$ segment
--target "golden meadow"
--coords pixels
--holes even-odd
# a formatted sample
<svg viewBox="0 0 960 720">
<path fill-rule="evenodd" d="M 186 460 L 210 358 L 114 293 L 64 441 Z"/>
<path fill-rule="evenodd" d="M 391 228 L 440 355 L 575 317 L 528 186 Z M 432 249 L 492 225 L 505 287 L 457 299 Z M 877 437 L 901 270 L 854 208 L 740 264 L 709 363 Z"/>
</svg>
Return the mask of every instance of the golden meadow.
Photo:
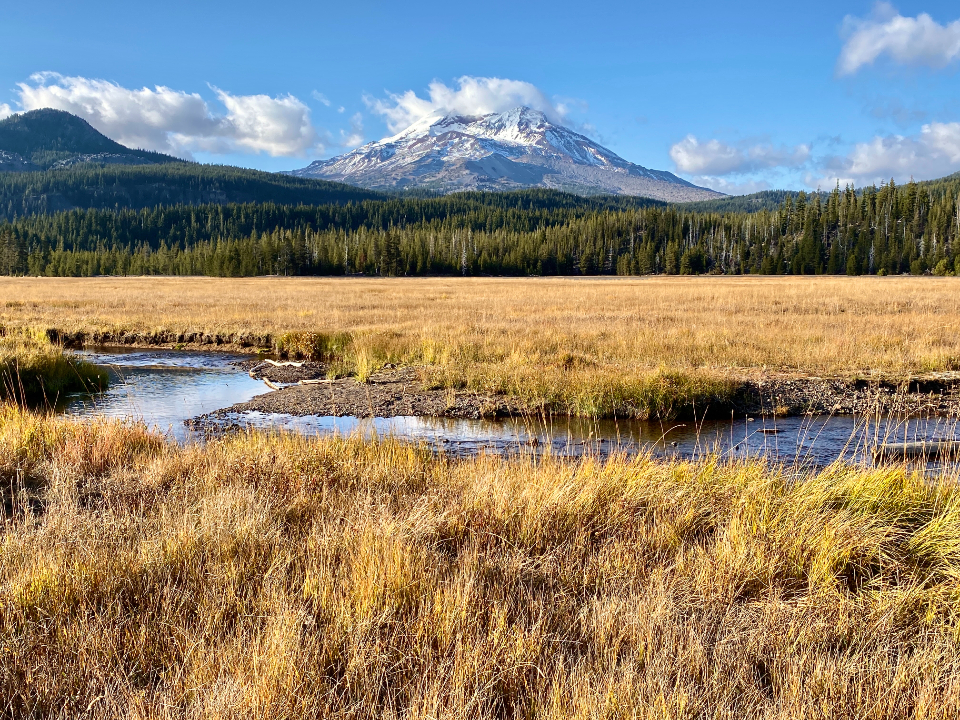
<svg viewBox="0 0 960 720">
<path fill-rule="evenodd" d="M 82 279 L 8 278 L 0 282 L 0 325 L 37 331 L 136 333 L 147 343 L 159 336 L 204 334 L 228 344 L 238 340 L 276 352 L 327 359 L 334 374 L 357 373 L 362 379 L 387 362 L 419 366 L 428 384 L 514 394 L 532 406 L 575 415 L 652 415 L 669 402 L 724 396 L 733 380 L 767 373 L 896 379 L 925 372 L 960 370 L 960 287 L 954 278 L 690 277 L 562 279 L 114 278 Z"/>
<path fill-rule="evenodd" d="M 171 444 L 139 427 L 105 422 L 84 423 L 7 408 L 0 415 L 0 459 L 4 512 L 0 551 L 0 706 L 7 717 L 267 718 L 954 718 L 960 713 L 960 502 L 953 478 L 932 481 L 897 468 L 867 470 L 837 466 L 804 477 L 756 463 L 678 462 L 615 458 L 606 461 L 487 457 L 454 461 L 399 443 L 244 434 L 187 447 Z"/>
<path fill-rule="evenodd" d="M 692 462 L 619 457 L 571 461 L 550 457 L 452 459 L 394 441 L 246 433 L 181 447 L 133 423 L 83 422 L 6 405 L 0 412 L 0 713 L 8 717 L 260 718 L 951 718 L 960 715 L 960 500 L 954 475 L 922 476 L 902 467 L 834 466 L 814 472 L 712 458 Z M 535 397 L 537 375 L 566 382 L 597 404 L 595 388 L 656 373 L 720 379 L 759 372 L 888 376 L 956 369 L 958 311 L 953 281 L 946 279 L 703 279 L 606 281 L 396 280 L 11 280 L 0 283 L 6 342 L 26 333 L 40 347 L 46 329 L 270 335 L 273 349 L 310 352 L 340 344 L 342 366 L 406 361 L 462 383 L 492 383 Z"/>
</svg>

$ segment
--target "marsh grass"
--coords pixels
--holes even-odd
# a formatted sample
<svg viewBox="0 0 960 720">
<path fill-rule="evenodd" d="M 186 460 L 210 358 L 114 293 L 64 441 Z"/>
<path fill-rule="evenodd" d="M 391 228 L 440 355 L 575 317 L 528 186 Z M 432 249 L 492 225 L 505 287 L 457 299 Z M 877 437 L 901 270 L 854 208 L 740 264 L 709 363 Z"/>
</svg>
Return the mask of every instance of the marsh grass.
<svg viewBox="0 0 960 720">
<path fill-rule="evenodd" d="M 423 367 L 422 374 L 428 387 L 466 389 L 482 393 L 504 394 L 522 399 L 533 413 L 555 414 L 591 418 L 666 419 L 703 417 L 715 410 L 727 408 L 739 390 L 740 382 L 715 373 L 699 371 L 668 371 L 664 369 L 638 373 L 625 377 L 598 369 L 587 371 L 506 361 L 502 363 L 490 362 L 466 366 L 453 364 Z"/>
<path fill-rule="evenodd" d="M 8 407 L 0 411 L 0 487 L 9 488 L 0 544 L 0 693 L 8 717 L 640 718 L 956 717 L 960 708 L 960 498 L 952 482 L 931 481 L 896 466 L 873 470 L 838 465 L 803 476 L 752 462 L 662 462 L 648 458 L 566 461 L 545 457 L 450 460 L 398 442 L 251 433 L 186 447 L 169 444 L 140 426 L 42 417 Z"/>
<path fill-rule="evenodd" d="M 386 363 L 423 367 L 424 379 L 433 386 L 509 392 L 535 408 L 583 416 L 672 417 L 722 404 L 742 378 L 774 373 L 900 380 L 923 372 L 960 371 L 960 294 L 956 278 L 716 277 L 653 277 L 645 278 L 407 278 L 403 279 L 355 278 L 9 278 L 0 284 L 0 324 L 93 342 L 98 337 L 133 343 L 230 345 L 325 361 L 336 378 L 348 374 L 364 377 Z"/>
<path fill-rule="evenodd" d="M 101 390 L 107 386 L 108 376 L 104 370 L 73 356 L 62 348 L 51 343 L 42 333 L 15 332 L 0 337 L 0 399 L 29 406 L 55 406 L 62 395 L 69 392 Z"/>
</svg>

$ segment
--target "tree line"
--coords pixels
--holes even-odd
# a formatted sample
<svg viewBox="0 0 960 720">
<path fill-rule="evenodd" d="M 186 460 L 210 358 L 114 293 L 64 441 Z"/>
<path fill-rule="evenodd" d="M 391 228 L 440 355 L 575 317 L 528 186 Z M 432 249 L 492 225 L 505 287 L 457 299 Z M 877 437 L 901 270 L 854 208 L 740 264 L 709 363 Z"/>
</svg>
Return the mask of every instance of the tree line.
<svg viewBox="0 0 960 720">
<path fill-rule="evenodd" d="M 436 198 L 394 198 L 316 205 L 258 203 L 161 206 L 143 209 L 85 209 L 16 218 L 0 225 L 0 273 L 70 276 L 125 274 L 203 275 L 455 275 L 734 274 L 960 274 L 960 177 L 937 181 L 896 185 L 894 181 L 858 190 L 836 187 L 831 192 L 784 194 L 779 205 L 758 210 L 702 211 L 633 198 L 586 198 L 540 190 L 511 193 L 467 193 Z"/>
</svg>

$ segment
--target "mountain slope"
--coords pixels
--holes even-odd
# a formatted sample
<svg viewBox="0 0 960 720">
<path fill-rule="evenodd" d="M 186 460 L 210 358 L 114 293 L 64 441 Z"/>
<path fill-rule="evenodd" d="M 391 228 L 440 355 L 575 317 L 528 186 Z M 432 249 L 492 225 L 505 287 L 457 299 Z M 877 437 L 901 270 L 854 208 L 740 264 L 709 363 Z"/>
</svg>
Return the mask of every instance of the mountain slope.
<svg viewBox="0 0 960 720">
<path fill-rule="evenodd" d="M 153 164 L 182 161 L 177 158 L 159 153 L 128 148 L 106 137 L 81 118 L 64 111 L 47 108 L 13 115 L 0 122 L 0 171 L 32 171 L 54 167 L 66 167 L 82 163 L 113 164 Z"/>
<path fill-rule="evenodd" d="M 316 204 L 343 204 L 383 198 L 381 194 L 348 185 L 226 166 L 201 165 L 159 153 L 130 149 L 104 136 L 81 118 L 60 110 L 42 109 L 12 116 L 0 122 L 0 220 L 77 209 L 135 209 L 159 206 L 242 203 L 271 203 L 281 205 Z"/>
<path fill-rule="evenodd" d="M 214 166 L 180 162 L 135 166 L 113 165 L 107 167 L 84 165 L 41 172 L 16 172 L 0 173 L 0 221 L 21 217 L 78 209 L 136 209 L 163 206 L 246 203 L 285 205 L 341 205 L 388 198 L 383 194 L 349 185 L 319 180 L 295 178 L 279 174 L 226 166 Z"/>
<path fill-rule="evenodd" d="M 328 160 L 314 162 L 308 167 L 289 173 L 297 176 L 331 179 L 376 189 L 428 188 L 443 192 L 474 190 L 498 191 L 534 187 L 551 188 L 589 195 L 601 193 L 642 196 L 672 202 L 703 200 L 722 197 L 721 193 L 696 186 L 668 172 L 648 169 L 625 160 L 582 135 L 549 121 L 543 113 L 523 106 L 506 112 L 477 116 L 443 114 L 426 117 L 395 136 L 365 145 L 344 155 Z"/>
</svg>

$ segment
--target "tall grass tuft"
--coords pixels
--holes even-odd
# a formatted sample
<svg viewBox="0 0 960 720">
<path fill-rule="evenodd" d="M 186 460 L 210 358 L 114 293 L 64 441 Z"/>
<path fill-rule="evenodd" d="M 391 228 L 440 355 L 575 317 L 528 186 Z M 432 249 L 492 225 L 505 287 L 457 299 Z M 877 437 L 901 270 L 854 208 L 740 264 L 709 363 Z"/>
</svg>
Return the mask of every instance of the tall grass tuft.
<svg viewBox="0 0 960 720">
<path fill-rule="evenodd" d="M 44 337 L 25 333 L 0 336 L 0 399 L 30 406 L 45 405 L 53 408 L 64 393 L 79 391 L 92 391 L 107 387 L 108 377 L 106 371 L 72 355 L 59 346 L 53 344 Z"/>
</svg>

